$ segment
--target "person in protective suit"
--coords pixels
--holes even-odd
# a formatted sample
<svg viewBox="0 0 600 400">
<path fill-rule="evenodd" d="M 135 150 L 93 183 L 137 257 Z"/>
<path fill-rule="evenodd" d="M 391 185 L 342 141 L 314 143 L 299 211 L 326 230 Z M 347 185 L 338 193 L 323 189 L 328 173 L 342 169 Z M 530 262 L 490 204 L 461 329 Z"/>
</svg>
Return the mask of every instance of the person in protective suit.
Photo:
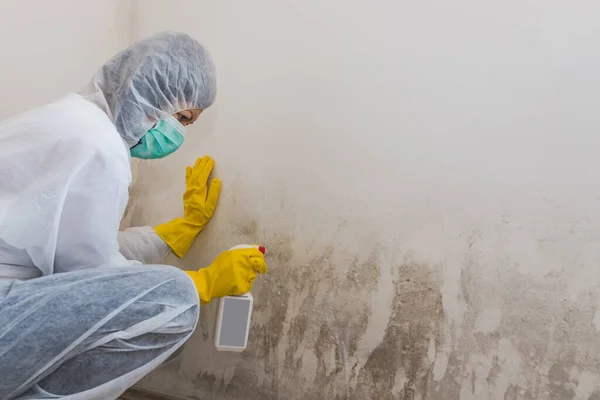
<svg viewBox="0 0 600 400">
<path fill-rule="evenodd" d="M 266 272 L 265 256 L 255 248 L 226 251 L 212 265 L 193 272 L 158 264 L 169 251 L 182 258 L 216 210 L 221 181 L 208 182 L 215 162 L 209 157 L 199 158 L 193 167 L 187 167 L 183 217 L 153 228 L 143 227 L 117 231 L 126 206 L 131 179 L 130 156 L 151 160 L 170 155 L 184 142 L 185 130 L 216 98 L 215 70 L 207 51 L 187 34 L 162 33 L 133 44 L 101 67 L 83 94 L 75 94 L 0 122 L 0 399 L 113 399 L 166 360 L 191 336 L 198 319 L 200 305 L 222 296 L 248 293 L 257 274 Z"/>
</svg>

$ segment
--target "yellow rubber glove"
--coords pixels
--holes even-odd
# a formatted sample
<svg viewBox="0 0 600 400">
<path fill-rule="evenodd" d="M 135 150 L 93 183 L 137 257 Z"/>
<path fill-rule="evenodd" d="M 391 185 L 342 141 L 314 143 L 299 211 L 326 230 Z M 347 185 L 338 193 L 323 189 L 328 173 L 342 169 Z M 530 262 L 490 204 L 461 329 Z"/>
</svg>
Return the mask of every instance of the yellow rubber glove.
<svg viewBox="0 0 600 400">
<path fill-rule="evenodd" d="M 255 279 L 257 274 L 262 274 L 267 272 L 267 268 L 263 253 L 254 248 L 246 248 L 242 249 L 236 249 L 227 251 L 218 256 L 216 260 L 209 266 L 196 271 L 185 271 L 193 280 L 198 291 L 200 301 L 202 305 L 209 303 L 212 299 L 230 295 L 240 295 L 249 292 Z"/>
<path fill-rule="evenodd" d="M 187 189 L 183 197 L 184 207 L 184 217 L 175 219 L 167 223 L 155 227 L 154 229 L 159 236 L 169 245 L 175 255 L 181 258 L 185 255 L 193 243 L 196 237 L 208 222 L 214 214 L 218 201 L 221 185 L 221 181 L 217 179 L 213 179 L 209 189 L 208 184 L 208 180 L 214 166 L 214 160 L 206 155 L 205 157 L 198 158 L 193 168 L 189 167 L 186 168 L 186 183 Z"/>
</svg>

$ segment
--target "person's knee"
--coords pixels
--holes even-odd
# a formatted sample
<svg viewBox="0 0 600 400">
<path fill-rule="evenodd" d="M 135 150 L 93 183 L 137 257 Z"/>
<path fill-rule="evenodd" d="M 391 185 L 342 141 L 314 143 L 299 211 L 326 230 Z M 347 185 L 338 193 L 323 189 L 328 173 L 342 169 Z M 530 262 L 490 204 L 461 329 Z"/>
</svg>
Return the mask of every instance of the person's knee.
<svg viewBox="0 0 600 400">
<path fill-rule="evenodd" d="M 155 267 L 154 271 L 160 274 L 163 280 L 168 283 L 177 288 L 177 296 L 182 299 L 186 299 L 194 303 L 199 303 L 197 290 L 191 278 L 183 271 L 178 268 L 171 266 L 161 266 L 159 267 Z"/>
<path fill-rule="evenodd" d="M 194 328 L 199 317 L 200 307 L 197 291 L 193 282 L 185 272 L 175 267 L 169 266 L 154 266 L 150 267 L 146 267 L 144 273 L 146 278 L 156 283 L 152 291 L 148 295 L 152 297 L 152 301 L 164 304 L 186 306 L 190 307 L 178 317 L 176 322 L 180 325 L 189 327 L 190 330 Z"/>
</svg>

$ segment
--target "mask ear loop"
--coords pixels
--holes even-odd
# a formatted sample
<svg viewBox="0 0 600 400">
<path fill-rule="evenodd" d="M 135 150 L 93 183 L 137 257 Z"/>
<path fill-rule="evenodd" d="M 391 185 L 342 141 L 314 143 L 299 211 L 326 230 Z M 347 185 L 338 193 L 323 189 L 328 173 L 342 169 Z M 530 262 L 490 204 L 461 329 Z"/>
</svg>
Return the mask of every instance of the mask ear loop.
<svg viewBox="0 0 600 400">
<path fill-rule="evenodd" d="M 166 123 L 177 130 L 182 136 L 185 136 L 185 126 L 179 121 L 174 117 L 170 115 L 165 118 L 162 120 Z"/>
<path fill-rule="evenodd" d="M 180 109 L 176 110 L 170 113 L 165 111 L 166 114 L 164 118 L 159 119 L 155 120 L 151 127 L 145 131 L 147 132 L 153 129 L 157 126 L 159 122 L 163 120 L 168 120 L 170 116 L 177 123 L 173 124 L 169 124 L 173 127 L 182 135 L 185 136 L 186 129 L 184 125 L 179 121 L 172 115 L 175 114 L 180 113 L 195 107 L 187 107 Z M 142 140 L 143 135 L 139 142 L 136 145 L 140 144 Z M 196 107 L 199 108 L 201 107 Z"/>
</svg>

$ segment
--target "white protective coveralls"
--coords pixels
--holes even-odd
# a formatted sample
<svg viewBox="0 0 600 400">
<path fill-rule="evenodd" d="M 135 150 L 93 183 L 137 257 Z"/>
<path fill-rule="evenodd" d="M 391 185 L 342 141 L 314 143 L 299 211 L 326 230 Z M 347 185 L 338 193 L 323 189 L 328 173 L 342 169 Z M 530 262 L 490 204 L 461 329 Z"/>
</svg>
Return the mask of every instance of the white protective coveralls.
<svg viewBox="0 0 600 400">
<path fill-rule="evenodd" d="M 128 198 L 128 188 L 131 182 L 129 149 L 160 119 L 182 110 L 210 107 L 216 94 L 214 68 L 206 51 L 189 36 L 175 33 L 163 33 L 137 43 L 117 55 L 100 69 L 83 95 L 72 94 L 63 99 L 0 122 L 0 399 L 113 399 L 172 355 L 192 333 L 199 315 L 199 300 L 194 284 L 186 274 L 173 266 L 135 265 L 127 260 L 156 265 L 170 249 L 149 227 L 117 232 Z"/>
</svg>

